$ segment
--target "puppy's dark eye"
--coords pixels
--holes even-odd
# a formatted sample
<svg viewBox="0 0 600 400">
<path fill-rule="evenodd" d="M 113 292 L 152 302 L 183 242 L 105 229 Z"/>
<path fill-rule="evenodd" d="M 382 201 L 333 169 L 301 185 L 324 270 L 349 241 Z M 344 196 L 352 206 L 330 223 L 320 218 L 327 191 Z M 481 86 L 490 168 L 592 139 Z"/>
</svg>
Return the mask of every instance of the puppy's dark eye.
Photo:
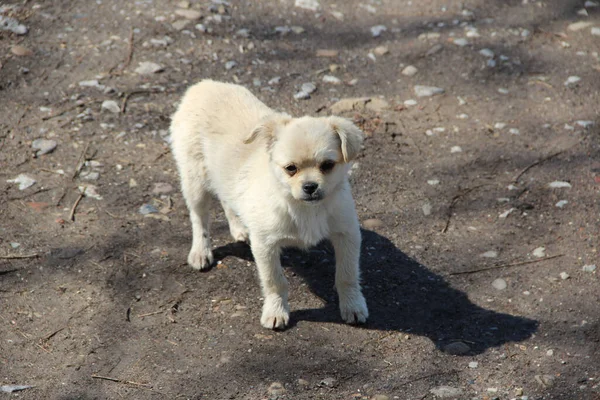
<svg viewBox="0 0 600 400">
<path fill-rule="evenodd" d="M 334 167 L 335 166 L 335 162 L 333 161 L 327 160 L 329 161 L 324 161 L 320 166 L 320 170 L 324 173 L 330 172 Z"/>
<path fill-rule="evenodd" d="M 290 164 L 284 167 L 284 168 L 289 175 L 292 176 L 297 172 L 297 168 L 294 164 Z"/>
</svg>

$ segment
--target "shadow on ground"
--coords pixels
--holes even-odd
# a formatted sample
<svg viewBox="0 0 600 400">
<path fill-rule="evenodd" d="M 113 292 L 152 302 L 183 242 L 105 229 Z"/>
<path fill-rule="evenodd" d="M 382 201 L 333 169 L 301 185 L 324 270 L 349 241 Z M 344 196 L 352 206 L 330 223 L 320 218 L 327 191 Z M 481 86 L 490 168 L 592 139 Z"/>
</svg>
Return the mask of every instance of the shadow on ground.
<svg viewBox="0 0 600 400">
<path fill-rule="evenodd" d="M 362 230 L 363 240 L 361 261 L 364 291 L 370 310 L 370 317 L 365 329 L 405 332 L 428 337 L 441 351 L 447 351 L 447 345 L 458 341 L 468 344 L 471 350 L 464 355 L 480 354 L 490 347 L 496 347 L 508 342 L 526 341 L 537 329 L 538 321 L 484 309 L 471 302 L 466 294 L 452 287 L 441 277 L 405 254 L 386 238 L 374 232 Z M 331 247 L 327 242 L 308 252 L 292 249 L 286 251 L 283 256 L 283 265 L 304 279 L 313 293 L 327 302 L 323 308 L 293 311 L 291 316 L 292 322 L 301 320 L 320 322 L 342 322 L 337 307 L 334 289 L 334 255 Z M 250 249 L 246 244 L 234 243 L 219 248 L 214 252 L 217 260 L 230 255 L 252 261 Z"/>
</svg>

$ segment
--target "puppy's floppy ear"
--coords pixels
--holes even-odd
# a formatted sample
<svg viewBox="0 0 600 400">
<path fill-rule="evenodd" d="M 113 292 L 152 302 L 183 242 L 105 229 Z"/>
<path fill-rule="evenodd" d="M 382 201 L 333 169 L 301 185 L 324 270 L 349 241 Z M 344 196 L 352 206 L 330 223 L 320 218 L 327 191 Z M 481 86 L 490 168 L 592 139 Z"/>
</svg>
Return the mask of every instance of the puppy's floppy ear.
<svg viewBox="0 0 600 400">
<path fill-rule="evenodd" d="M 334 131 L 339 137 L 341 141 L 341 149 L 344 160 L 345 163 L 352 161 L 358 154 L 361 148 L 364 138 L 364 133 L 350 121 L 344 118 L 333 116 L 328 118 L 328 121 Z"/>
<path fill-rule="evenodd" d="M 251 143 L 259 136 L 265 136 L 269 138 L 273 138 L 276 134 L 277 130 L 291 122 L 292 118 L 288 115 L 283 113 L 278 114 L 270 115 L 266 117 L 253 129 L 249 135 L 244 141 L 245 145 Z"/>
</svg>

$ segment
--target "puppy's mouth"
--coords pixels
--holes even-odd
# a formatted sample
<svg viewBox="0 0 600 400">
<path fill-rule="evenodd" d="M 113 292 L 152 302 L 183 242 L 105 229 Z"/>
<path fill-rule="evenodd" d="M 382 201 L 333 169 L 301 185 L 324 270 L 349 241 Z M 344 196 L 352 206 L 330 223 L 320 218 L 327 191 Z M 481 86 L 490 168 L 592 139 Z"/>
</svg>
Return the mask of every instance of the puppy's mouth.
<svg viewBox="0 0 600 400">
<path fill-rule="evenodd" d="M 323 195 L 320 193 L 314 193 L 311 195 L 306 195 L 301 199 L 304 201 L 308 203 L 316 203 L 323 199 Z"/>
</svg>

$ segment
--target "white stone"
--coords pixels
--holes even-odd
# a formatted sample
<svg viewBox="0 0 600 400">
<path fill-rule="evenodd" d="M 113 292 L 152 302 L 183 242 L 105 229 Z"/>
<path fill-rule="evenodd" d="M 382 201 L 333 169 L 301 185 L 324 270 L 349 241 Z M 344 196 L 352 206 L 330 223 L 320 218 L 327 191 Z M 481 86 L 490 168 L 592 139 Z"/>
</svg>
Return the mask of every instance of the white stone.
<svg viewBox="0 0 600 400">
<path fill-rule="evenodd" d="M 565 272 L 561 272 L 560 275 L 560 277 L 562 280 L 566 280 L 570 278 L 570 275 L 569 274 Z"/>
<path fill-rule="evenodd" d="M 383 32 L 387 31 L 387 27 L 383 25 L 377 25 L 370 28 L 370 31 L 373 37 L 379 37 Z"/>
<path fill-rule="evenodd" d="M 136 73 L 142 75 L 148 75 L 156 73 L 165 70 L 163 69 L 165 68 L 158 64 L 152 62 L 148 62 L 144 61 L 145 62 L 140 62 L 138 68 L 134 69 Z"/>
<path fill-rule="evenodd" d="M 432 180 L 428 180 L 427 183 L 432 186 L 438 185 L 441 182 L 437 179 L 430 179 Z"/>
<path fill-rule="evenodd" d="M 516 208 L 510 208 L 510 209 L 505 211 L 499 215 L 500 220 L 501 219 L 504 219 L 508 217 L 515 209 Z"/>
<path fill-rule="evenodd" d="M 545 247 L 539 247 L 535 249 L 534 249 L 532 253 L 535 257 L 541 258 L 546 256 L 545 251 Z"/>
<path fill-rule="evenodd" d="M 485 252 L 480 255 L 481 257 L 490 258 L 495 258 L 498 256 L 498 252 L 493 250 L 491 250 L 486 252 Z"/>
<path fill-rule="evenodd" d="M 414 87 L 414 91 L 418 98 L 419 97 L 429 97 L 437 95 L 442 94 L 444 93 L 444 89 L 442 88 L 430 86 L 416 85 Z"/>
<path fill-rule="evenodd" d="M 469 45 L 469 43 L 466 39 L 462 38 L 457 38 L 453 40 L 453 42 L 454 44 L 460 46 L 460 47 L 464 47 L 468 45 Z"/>
<path fill-rule="evenodd" d="M 509 131 L 509 133 L 514 135 L 518 135 L 520 134 L 520 130 L 516 128 L 510 128 Z"/>
<path fill-rule="evenodd" d="M 9 31 L 17 35 L 24 35 L 28 32 L 28 28 L 24 25 L 19 23 L 19 21 L 13 18 L 1 15 L 0 16 L 0 30 Z"/>
<path fill-rule="evenodd" d="M 565 82 L 565 86 L 568 86 L 579 82 L 582 79 L 578 76 L 569 76 Z"/>
<path fill-rule="evenodd" d="M 415 100 L 413 99 L 409 99 L 407 100 L 406 100 L 402 103 L 406 106 L 409 107 L 417 105 L 419 103 Z"/>
<path fill-rule="evenodd" d="M 18 189 L 22 191 L 30 187 L 36 183 L 35 179 L 25 174 L 19 174 L 16 178 L 7 180 L 7 183 L 14 183 L 19 184 L 19 185 Z"/>
<path fill-rule="evenodd" d="M 500 130 L 505 128 L 506 126 L 506 124 L 501 122 L 497 122 L 499 123 L 495 123 L 494 127 L 495 129 L 499 129 Z"/>
<path fill-rule="evenodd" d="M 563 208 L 567 203 L 568 205 L 568 201 L 566 200 L 561 200 L 559 201 L 554 205 L 559 208 Z"/>
<path fill-rule="evenodd" d="M 592 25 L 592 23 L 587 21 L 579 21 L 568 25 L 568 30 L 574 31 L 578 31 L 586 28 Z"/>
<path fill-rule="evenodd" d="M 226 70 L 230 70 L 237 66 L 237 62 L 235 61 L 227 61 L 224 66 Z"/>
<path fill-rule="evenodd" d="M 458 114 L 456 117 L 456 118 L 461 119 L 467 119 L 469 118 L 468 114 L 462 113 L 463 114 Z"/>
<path fill-rule="evenodd" d="M 583 271 L 586 272 L 592 272 L 596 271 L 597 267 L 596 265 L 584 265 L 582 268 Z"/>
<path fill-rule="evenodd" d="M 322 79 L 324 81 L 322 82 L 333 84 L 340 84 L 341 82 L 342 81 L 338 78 L 334 76 L 330 75 L 324 75 Z"/>
<path fill-rule="evenodd" d="M 295 7 L 296 7 L 312 11 L 317 11 L 320 6 L 319 2 L 316 0 L 295 0 Z"/>
<path fill-rule="evenodd" d="M 454 146 L 452 147 L 450 152 L 453 153 L 458 153 L 462 152 L 462 148 L 459 146 Z"/>
<path fill-rule="evenodd" d="M 422 206 L 423 215 L 428 216 L 430 215 L 432 211 L 432 208 L 431 204 L 427 203 Z"/>
<path fill-rule="evenodd" d="M 497 290 L 503 290 L 507 288 L 507 284 L 505 280 L 501 278 L 497 278 L 499 279 L 495 279 L 492 283 L 492 286 Z"/>
<path fill-rule="evenodd" d="M 594 121 L 588 120 L 579 120 L 575 122 L 575 123 L 580 126 L 587 129 L 589 127 L 594 125 Z"/>
<path fill-rule="evenodd" d="M 121 110 L 117 102 L 113 100 L 105 100 L 102 104 L 101 108 L 110 112 L 115 113 L 117 114 L 121 112 Z"/>
<path fill-rule="evenodd" d="M 411 65 L 409 65 L 403 69 L 401 73 L 406 76 L 414 76 L 418 71 L 419 70 L 415 67 Z"/>
<path fill-rule="evenodd" d="M 492 58 L 495 56 L 494 52 L 491 50 L 487 48 L 486 48 L 479 50 L 479 54 L 480 54 L 485 57 Z"/>
<path fill-rule="evenodd" d="M 570 183 L 569 182 L 561 181 L 554 181 L 550 183 L 547 185 L 551 188 L 570 188 L 572 187 Z"/>
<path fill-rule="evenodd" d="M 468 367 L 472 369 L 478 368 L 478 362 L 476 361 L 471 361 L 473 362 L 469 362 Z"/>
<path fill-rule="evenodd" d="M 600 27 L 592 27 L 591 30 L 591 34 L 595 36 L 600 36 Z"/>
<path fill-rule="evenodd" d="M 189 20 L 199 20 L 202 16 L 201 12 L 196 10 L 190 9 L 177 9 L 176 11 L 175 9 L 175 14 Z"/>
</svg>

